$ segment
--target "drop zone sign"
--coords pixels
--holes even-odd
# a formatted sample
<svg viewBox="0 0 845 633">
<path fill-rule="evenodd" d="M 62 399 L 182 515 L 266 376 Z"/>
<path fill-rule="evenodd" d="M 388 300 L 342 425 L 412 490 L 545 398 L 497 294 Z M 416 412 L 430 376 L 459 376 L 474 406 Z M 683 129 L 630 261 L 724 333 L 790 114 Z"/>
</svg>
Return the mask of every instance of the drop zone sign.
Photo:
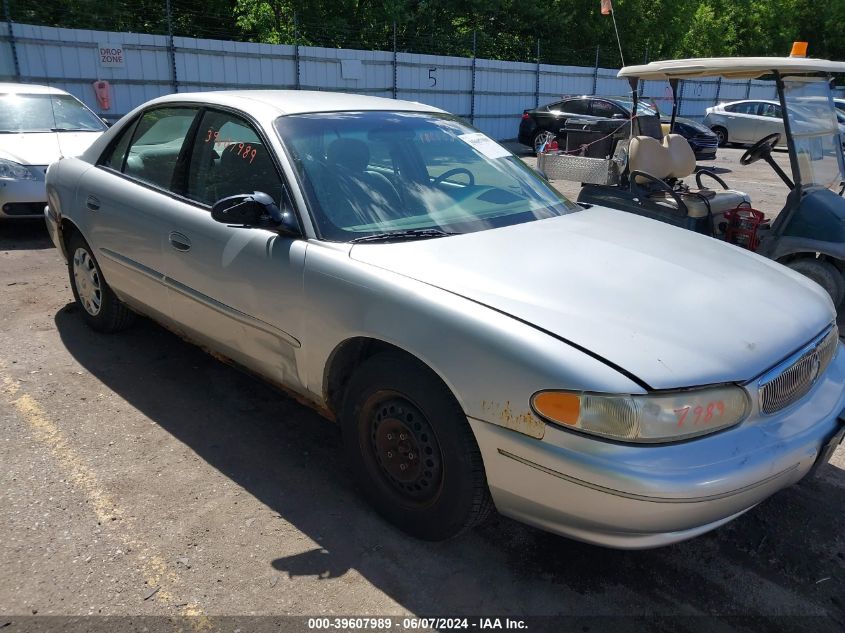
<svg viewBox="0 0 845 633">
<path fill-rule="evenodd" d="M 99 62 L 101 67 L 116 68 L 125 68 L 125 61 L 124 50 L 122 45 L 107 43 L 100 43 L 98 46 L 98 52 Z"/>
</svg>

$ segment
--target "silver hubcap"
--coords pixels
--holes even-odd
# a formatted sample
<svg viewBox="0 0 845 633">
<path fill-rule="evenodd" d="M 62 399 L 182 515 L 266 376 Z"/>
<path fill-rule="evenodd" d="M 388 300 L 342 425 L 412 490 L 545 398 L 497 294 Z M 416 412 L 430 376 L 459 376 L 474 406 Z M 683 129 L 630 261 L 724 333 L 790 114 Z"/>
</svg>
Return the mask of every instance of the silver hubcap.
<svg viewBox="0 0 845 633">
<path fill-rule="evenodd" d="M 100 312 L 102 300 L 102 292 L 100 276 L 96 266 L 88 251 L 83 248 L 77 248 L 73 258 L 73 267 L 74 281 L 80 302 L 86 311 L 93 316 L 97 316 Z"/>
<path fill-rule="evenodd" d="M 535 139 L 534 146 L 535 152 L 538 152 L 543 145 L 548 142 L 554 139 L 555 135 L 548 131 L 539 133 Z"/>
</svg>

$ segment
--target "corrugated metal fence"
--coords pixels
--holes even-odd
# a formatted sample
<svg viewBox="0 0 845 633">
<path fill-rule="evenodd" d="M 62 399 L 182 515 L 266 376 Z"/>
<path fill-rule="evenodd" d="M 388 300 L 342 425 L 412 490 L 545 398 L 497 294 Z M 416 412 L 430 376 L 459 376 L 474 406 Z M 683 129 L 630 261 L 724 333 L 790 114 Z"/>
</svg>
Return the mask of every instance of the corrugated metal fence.
<svg viewBox="0 0 845 633">
<path fill-rule="evenodd" d="M 149 99 L 168 93 L 243 88 L 337 90 L 425 102 L 462 116 L 495 139 L 514 139 L 522 111 L 573 94 L 625 95 L 629 92 L 627 81 L 616 79 L 616 70 L 594 67 L 562 66 L 385 51 L 370 51 L 240 42 L 133 33 L 67 29 L 7 22 L 0 25 L 0 79 L 52 85 L 74 94 L 106 118 L 115 119 Z M 705 108 L 719 102 L 747 98 L 774 98 L 775 92 L 771 81 L 682 81 L 681 116 L 702 119 Z M 671 92 L 666 82 L 644 82 L 644 96 L 655 98 L 663 111 L 671 110 Z M 99 107 L 92 84 L 96 80 L 108 80 L 111 86 L 111 102 L 108 111 Z"/>
</svg>

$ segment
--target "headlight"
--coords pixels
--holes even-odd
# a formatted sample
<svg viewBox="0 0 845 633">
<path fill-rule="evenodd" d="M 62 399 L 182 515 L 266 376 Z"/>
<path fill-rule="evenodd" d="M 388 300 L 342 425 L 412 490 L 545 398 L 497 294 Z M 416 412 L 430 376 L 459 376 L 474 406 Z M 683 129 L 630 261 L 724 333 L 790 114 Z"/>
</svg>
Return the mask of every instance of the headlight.
<svg viewBox="0 0 845 633">
<path fill-rule="evenodd" d="M 35 180 L 34 176 L 27 168 L 20 164 L 6 159 L 0 159 L 0 178 L 14 180 Z"/>
<path fill-rule="evenodd" d="M 744 390 L 736 386 L 725 386 L 641 395 L 611 394 L 559 391 L 542 391 L 532 395 L 531 408 L 542 418 L 560 426 L 616 440 L 645 443 L 668 442 L 710 433 L 735 425 L 745 418 L 749 409 L 749 401 Z"/>
</svg>

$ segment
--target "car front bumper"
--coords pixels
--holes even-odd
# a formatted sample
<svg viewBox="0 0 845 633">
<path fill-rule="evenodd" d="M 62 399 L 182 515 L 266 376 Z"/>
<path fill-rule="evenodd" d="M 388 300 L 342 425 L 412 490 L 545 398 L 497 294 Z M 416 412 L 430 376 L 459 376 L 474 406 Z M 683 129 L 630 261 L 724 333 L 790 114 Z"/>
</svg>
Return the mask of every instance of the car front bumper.
<svg viewBox="0 0 845 633">
<path fill-rule="evenodd" d="M 480 420 L 469 419 L 482 453 L 491 494 L 500 513 L 546 530 L 594 544 L 623 549 L 641 549 L 667 545 L 691 538 L 729 522 L 779 490 L 795 483 L 828 460 L 845 433 L 841 413 L 845 407 L 845 352 L 841 347 L 834 361 L 807 397 L 781 412 L 764 418 L 754 417 L 729 430 L 684 442 L 660 445 L 633 445 L 601 441 L 548 425 L 542 441 Z"/>
<path fill-rule="evenodd" d="M 42 217 L 43 209 L 47 201 L 44 178 L 45 167 L 39 166 L 28 166 L 29 171 L 35 176 L 35 180 L 16 180 L 0 179 L 0 219 L 4 220 L 11 219 L 30 219 Z"/>
</svg>

